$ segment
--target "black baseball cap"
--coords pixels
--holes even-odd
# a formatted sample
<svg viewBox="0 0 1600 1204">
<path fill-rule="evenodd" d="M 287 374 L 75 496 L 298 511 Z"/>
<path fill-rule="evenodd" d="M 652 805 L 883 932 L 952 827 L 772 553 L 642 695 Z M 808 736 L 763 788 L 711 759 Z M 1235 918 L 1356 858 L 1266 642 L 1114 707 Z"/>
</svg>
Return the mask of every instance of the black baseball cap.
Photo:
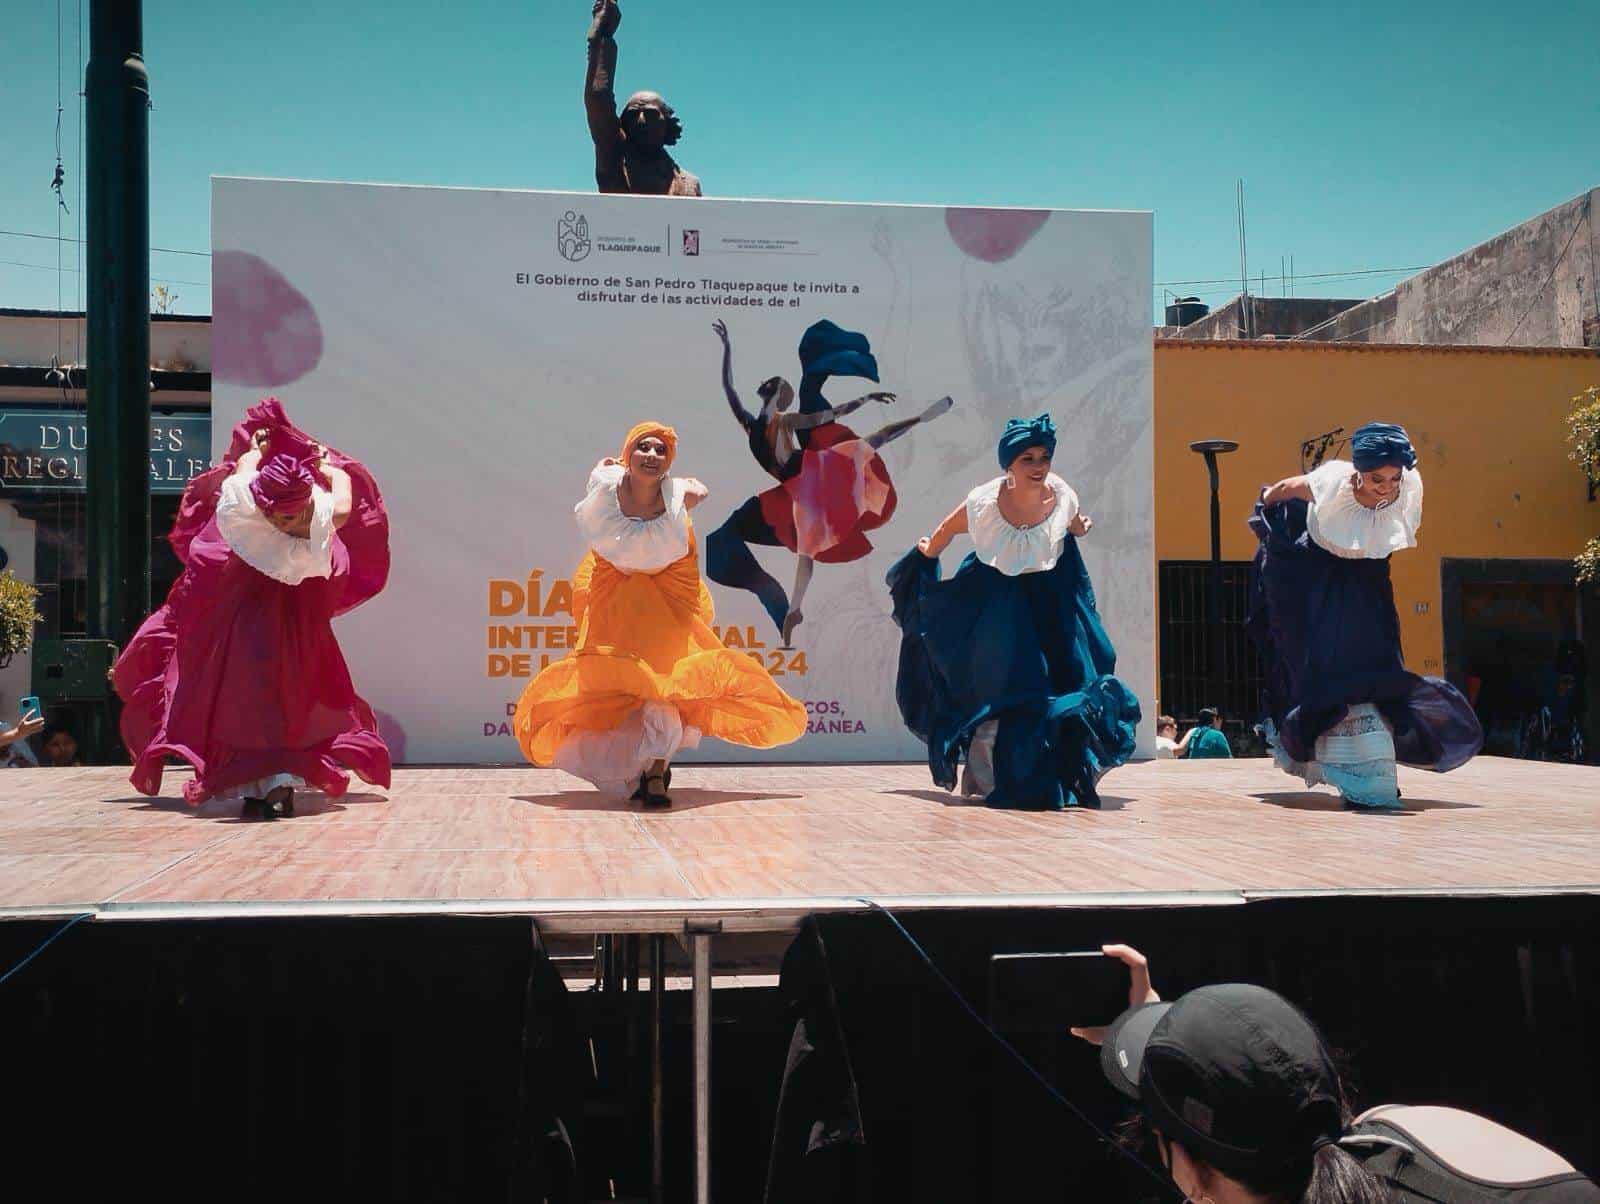
<svg viewBox="0 0 1600 1204">
<path fill-rule="evenodd" d="M 1139 1104 L 1153 1125 L 1202 1160 L 1229 1175 L 1250 1179 L 1268 1176 L 1310 1156 L 1322 1142 L 1339 1138 L 1343 1118 L 1338 1076 L 1322 1038 L 1308 1018 L 1281 995 L 1250 984 L 1222 984 L 1195 989 L 1174 1002 L 1147 1004 L 1127 1010 L 1109 1027 L 1101 1051 L 1102 1068 L 1113 1087 Z"/>
</svg>

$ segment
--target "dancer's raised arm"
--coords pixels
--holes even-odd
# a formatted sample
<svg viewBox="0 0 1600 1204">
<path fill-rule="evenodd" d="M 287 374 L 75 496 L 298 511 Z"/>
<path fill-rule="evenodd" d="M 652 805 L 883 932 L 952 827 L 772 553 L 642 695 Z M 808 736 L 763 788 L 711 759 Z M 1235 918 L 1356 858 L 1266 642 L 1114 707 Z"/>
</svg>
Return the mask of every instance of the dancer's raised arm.
<svg viewBox="0 0 1600 1204">
<path fill-rule="evenodd" d="M 1301 475 L 1282 479 L 1268 488 L 1263 495 L 1262 503 L 1270 506 L 1287 500 L 1296 499 L 1310 502 L 1313 498 L 1308 476 Z"/>
<path fill-rule="evenodd" d="M 713 328 L 723 344 L 722 375 L 722 386 L 729 405 L 736 419 L 742 427 L 747 428 L 755 421 L 755 416 L 746 411 L 734 384 L 731 359 L 731 342 L 726 325 L 722 320 L 718 319 L 713 322 Z"/>
<path fill-rule="evenodd" d="M 797 414 L 792 420 L 793 429 L 809 429 L 852 414 L 870 401 L 889 404 L 897 400 L 897 394 L 890 392 L 873 392 L 845 403 L 807 414 Z"/>
<path fill-rule="evenodd" d="M 258 430 L 253 435 L 250 449 L 240 456 L 231 475 L 242 477 L 247 476 L 258 470 L 268 439 L 268 433 L 264 430 Z"/>
<path fill-rule="evenodd" d="M 962 502 L 941 523 L 931 535 L 919 539 L 916 546 L 923 555 L 935 559 L 945 550 L 956 535 L 968 532 L 968 515 L 966 502 Z"/>
</svg>

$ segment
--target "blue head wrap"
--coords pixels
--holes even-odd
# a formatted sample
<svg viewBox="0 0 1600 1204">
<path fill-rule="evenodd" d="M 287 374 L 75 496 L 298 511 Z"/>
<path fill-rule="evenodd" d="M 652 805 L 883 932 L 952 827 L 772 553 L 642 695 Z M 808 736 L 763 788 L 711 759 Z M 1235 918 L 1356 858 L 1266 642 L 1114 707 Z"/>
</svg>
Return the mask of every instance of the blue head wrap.
<svg viewBox="0 0 1600 1204">
<path fill-rule="evenodd" d="M 1399 425 L 1373 422 L 1358 428 L 1352 436 L 1350 444 L 1353 462 L 1356 469 L 1363 472 L 1389 465 L 1405 468 L 1416 468 L 1417 457 L 1406 431 Z"/>
<path fill-rule="evenodd" d="M 1056 429 L 1050 414 L 1044 413 L 1032 419 L 1014 419 L 1009 420 L 999 441 L 997 450 L 1000 467 L 1006 470 L 1016 458 L 1029 448 L 1036 446 L 1044 447 L 1053 458 L 1057 443 Z"/>
<path fill-rule="evenodd" d="M 815 323 L 804 332 L 799 347 L 799 356 L 804 373 L 866 378 L 875 382 L 879 381 L 878 368 L 866 335 L 842 329 L 831 321 L 825 319 Z"/>
</svg>

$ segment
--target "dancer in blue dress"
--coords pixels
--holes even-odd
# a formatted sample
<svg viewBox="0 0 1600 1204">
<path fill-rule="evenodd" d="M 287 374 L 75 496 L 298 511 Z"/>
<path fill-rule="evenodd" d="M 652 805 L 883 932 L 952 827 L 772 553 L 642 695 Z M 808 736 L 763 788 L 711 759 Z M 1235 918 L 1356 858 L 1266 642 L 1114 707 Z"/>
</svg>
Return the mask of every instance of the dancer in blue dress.
<svg viewBox="0 0 1600 1204">
<path fill-rule="evenodd" d="M 961 793 L 982 796 L 990 806 L 1035 809 L 1100 805 L 1095 785 L 1105 771 L 1124 762 L 1134 751 L 1140 703 L 1114 675 L 1115 652 L 1097 614 L 1092 587 L 1076 543 L 1093 525 L 1070 487 L 1050 470 L 1057 437 L 1048 414 L 1009 422 L 997 448 L 1003 475 L 977 487 L 937 528 L 891 568 L 887 577 L 902 638 L 896 696 L 906 725 L 928 745 L 929 768 L 936 784 L 954 790 L 958 765 L 966 761 Z M 939 554 L 961 533 L 970 533 L 976 547 L 949 580 L 940 580 Z"/>
<path fill-rule="evenodd" d="M 1267 666 L 1262 731 L 1279 766 L 1311 785 L 1332 784 L 1353 807 L 1399 809 L 1396 762 L 1445 772 L 1462 765 L 1482 748 L 1482 728 L 1468 700 L 1446 680 L 1409 673 L 1404 666 L 1389 564 L 1390 554 L 1414 547 L 1422 515 L 1423 486 L 1414 449 L 1403 427 L 1369 422 L 1351 438 L 1352 461 L 1327 461 L 1311 473 L 1282 480 L 1262 493 L 1249 523 L 1260 543 L 1253 565 L 1249 627 Z"/>
</svg>

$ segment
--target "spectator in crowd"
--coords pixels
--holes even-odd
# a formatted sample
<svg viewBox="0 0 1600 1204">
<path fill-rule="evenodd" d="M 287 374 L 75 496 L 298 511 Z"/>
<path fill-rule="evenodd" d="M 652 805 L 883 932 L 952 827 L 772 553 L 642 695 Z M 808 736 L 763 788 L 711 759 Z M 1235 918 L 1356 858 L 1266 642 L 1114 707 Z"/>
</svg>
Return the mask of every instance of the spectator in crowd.
<svg viewBox="0 0 1600 1204">
<path fill-rule="evenodd" d="M 1222 730 L 1222 717 L 1215 708 L 1207 707 L 1199 711 L 1199 725 L 1190 729 L 1176 747 L 1173 755 L 1192 759 L 1215 758 L 1232 758 L 1230 743 Z"/>
<path fill-rule="evenodd" d="M 1174 717 L 1165 714 L 1158 716 L 1156 728 L 1156 755 L 1158 759 L 1170 759 L 1176 757 L 1178 725 Z"/>
<path fill-rule="evenodd" d="M 42 740 L 42 764 L 49 767 L 73 767 L 82 764 L 78 759 L 78 741 L 72 729 L 64 722 L 58 720 L 45 728 Z"/>
<path fill-rule="evenodd" d="M 37 761 L 27 740 L 45 727 L 43 719 L 35 712 L 30 711 L 14 726 L 8 728 L 0 727 L 0 765 L 7 767 L 25 767 L 37 765 Z"/>
<path fill-rule="evenodd" d="M 1128 945 L 1108 945 L 1103 951 L 1129 966 L 1131 1007 L 1106 1028 L 1072 1028 L 1073 1034 L 1102 1046 L 1101 1066 L 1113 1087 L 1137 1103 L 1164 1166 L 1187 1200 L 1215 1204 L 1387 1204 L 1391 1197 L 1385 1185 L 1339 1142 L 1351 1122 L 1344 1089 L 1320 1032 L 1294 1005 L 1270 990 L 1244 983 L 1200 987 L 1166 1004 L 1152 987 L 1146 958 Z"/>
</svg>

